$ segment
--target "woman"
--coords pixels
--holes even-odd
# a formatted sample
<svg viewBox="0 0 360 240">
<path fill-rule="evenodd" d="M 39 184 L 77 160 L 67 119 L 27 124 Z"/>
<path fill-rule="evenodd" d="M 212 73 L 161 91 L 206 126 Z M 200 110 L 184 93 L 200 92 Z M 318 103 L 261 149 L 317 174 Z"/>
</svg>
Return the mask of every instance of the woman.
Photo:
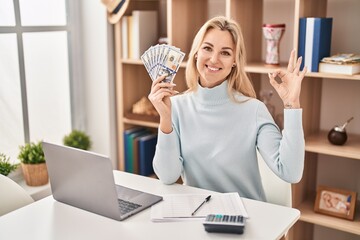
<svg viewBox="0 0 360 240">
<path fill-rule="evenodd" d="M 255 91 L 244 70 L 246 56 L 244 42 L 240 27 L 235 21 L 224 17 L 215 17 L 204 24 L 195 37 L 189 57 L 186 69 L 186 80 L 189 88 L 186 93 L 177 95 L 177 91 L 173 89 L 176 84 L 163 82 L 164 76 L 160 77 L 153 82 L 151 91 L 148 97 L 160 115 L 158 142 L 153 162 L 155 172 L 161 181 L 167 184 L 173 183 L 181 176 L 185 184 L 220 192 L 237 192 L 243 197 L 266 201 L 257 162 L 257 149 L 266 163 L 275 174 L 287 182 L 295 183 L 301 180 L 304 162 L 304 140 L 302 124 L 302 111 L 299 100 L 301 85 L 306 69 L 300 72 L 301 57 L 295 63 L 295 52 L 292 50 L 287 71 L 277 70 L 269 75 L 270 82 L 284 102 L 284 129 L 281 133 L 264 104 L 255 98 Z M 280 84 L 275 80 L 276 76 L 280 78 Z"/>
</svg>

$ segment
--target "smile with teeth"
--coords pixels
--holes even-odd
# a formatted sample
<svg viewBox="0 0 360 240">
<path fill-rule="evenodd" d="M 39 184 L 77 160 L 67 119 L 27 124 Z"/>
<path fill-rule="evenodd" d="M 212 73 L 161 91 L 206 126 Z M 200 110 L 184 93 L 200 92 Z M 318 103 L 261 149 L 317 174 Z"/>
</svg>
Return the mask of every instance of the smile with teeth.
<svg viewBox="0 0 360 240">
<path fill-rule="evenodd" d="M 222 69 L 220 68 L 211 67 L 207 65 L 206 65 L 207 68 L 212 71 L 218 71 Z"/>
</svg>

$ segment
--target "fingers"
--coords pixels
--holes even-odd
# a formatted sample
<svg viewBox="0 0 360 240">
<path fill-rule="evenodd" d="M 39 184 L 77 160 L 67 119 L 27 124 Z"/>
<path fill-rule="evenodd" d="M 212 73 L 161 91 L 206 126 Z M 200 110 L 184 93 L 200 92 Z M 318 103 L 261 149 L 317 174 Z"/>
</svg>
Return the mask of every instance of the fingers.
<svg viewBox="0 0 360 240">
<path fill-rule="evenodd" d="M 153 81 L 152 86 L 153 86 L 161 82 L 165 79 L 166 75 L 163 75 L 159 77 Z"/>
<path fill-rule="evenodd" d="M 294 64 L 296 57 L 296 52 L 294 48 L 291 52 L 288 64 L 287 70 L 289 73 L 293 73 L 293 72 L 298 75 L 299 73 L 302 60 L 302 56 L 301 56 L 296 60 L 295 67 Z"/>
<path fill-rule="evenodd" d="M 277 72 L 273 72 L 275 73 L 268 73 L 269 78 L 270 80 L 270 84 L 276 89 L 277 89 L 281 86 L 280 85 L 275 79 L 276 75 L 277 77 Z"/>
<path fill-rule="evenodd" d="M 149 100 L 154 103 L 157 102 L 162 102 L 165 97 L 169 97 L 173 95 L 176 91 L 164 88 L 163 88 L 158 91 L 148 95 Z"/>
<path fill-rule="evenodd" d="M 299 76 L 303 79 L 304 78 L 307 71 L 307 68 L 306 65 L 300 73 Z"/>
<path fill-rule="evenodd" d="M 294 72 L 297 76 L 299 73 L 301 64 L 302 60 L 302 59 L 301 55 L 297 60 L 296 65 L 294 69 Z"/>
<path fill-rule="evenodd" d="M 165 80 L 166 75 L 164 75 L 157 78 L 157 79 L 153 81 L 150 93 L 149 93 L 148 97 L 151 102 L 156 102 L 161 101 L 164 99 L 163 98 L 178 94 L 180 92 L 173 90 L 174 85 L 175 86 L 177 85 L 171 82 L 163 82 L 164 78 Z"/>
<path fill-rule="evenodd" d="M 272 73 L 271 74 L 274 79 L 278 76 L 282 81 L 283 79 L 283 77 L 288 74 L 289 74 L 287 70 L 286 71 L 281 69 L 278 69 L 276 70 Z"/>
<path fill-rule="evenodd" d="M 171 88 L 177 85 L 171 82 L 165 82 L 163 81 L 167 75 L 163 75 L 157 78 L 157 79 L 153 81 L 152 86 L 151 92 L 159 90 L 161 88 Z"/>
<path fill-rule="evenodd" d="M 288 64 L 287 71 L 292 73 L 294 69 L 294 64 L 295 54 L 295 50 L 294 48 L 291 52 Z"/>
</svg>

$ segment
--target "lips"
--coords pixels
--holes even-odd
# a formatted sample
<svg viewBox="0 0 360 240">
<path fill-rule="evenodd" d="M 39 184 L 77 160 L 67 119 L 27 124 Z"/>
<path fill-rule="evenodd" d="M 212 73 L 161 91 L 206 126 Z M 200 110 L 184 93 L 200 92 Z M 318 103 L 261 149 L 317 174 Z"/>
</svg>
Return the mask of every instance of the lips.
<svg viewBox="0 0 360 240">
<path fill-rule="evenodd" d="M 221 68 L 213 67 L 212 67 L 208 65 L 205 66 L 211 71 L 215 71 L 213 72 L 221 70 Z"/>
</svg>

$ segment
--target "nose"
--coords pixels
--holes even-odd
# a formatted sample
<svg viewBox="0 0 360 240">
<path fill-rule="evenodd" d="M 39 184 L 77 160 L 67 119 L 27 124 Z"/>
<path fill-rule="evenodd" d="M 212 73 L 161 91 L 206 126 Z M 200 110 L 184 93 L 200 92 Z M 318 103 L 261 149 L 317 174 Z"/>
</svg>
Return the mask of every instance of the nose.
<svg viewBox="0 0 360 240">
<path fill-rule="evenodd" d="M 211 56 L 210 61 L 212 63 L 217 63 L 218 61 L 218 53 L 214 52 L 213 52 Z"/>
</svg>

